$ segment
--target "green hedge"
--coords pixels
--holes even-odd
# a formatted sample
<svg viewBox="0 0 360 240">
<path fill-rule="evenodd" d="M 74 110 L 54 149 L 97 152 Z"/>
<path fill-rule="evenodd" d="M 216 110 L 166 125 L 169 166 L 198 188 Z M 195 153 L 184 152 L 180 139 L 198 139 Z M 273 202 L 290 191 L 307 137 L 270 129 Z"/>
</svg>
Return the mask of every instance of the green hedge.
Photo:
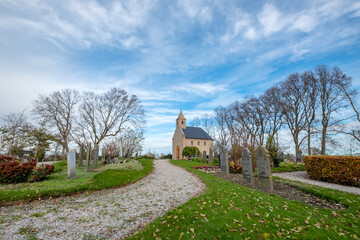
<svg viewBox="0 0 360 240">
<path fill-rule="evenodd" d="M 341 184 L 346 185 L 356 186 L 360 186 L 360 157 L 346 156 L 304 156 L 305 165 L 305 169 L 311 178 L 323 181 Z"/>
</svg>

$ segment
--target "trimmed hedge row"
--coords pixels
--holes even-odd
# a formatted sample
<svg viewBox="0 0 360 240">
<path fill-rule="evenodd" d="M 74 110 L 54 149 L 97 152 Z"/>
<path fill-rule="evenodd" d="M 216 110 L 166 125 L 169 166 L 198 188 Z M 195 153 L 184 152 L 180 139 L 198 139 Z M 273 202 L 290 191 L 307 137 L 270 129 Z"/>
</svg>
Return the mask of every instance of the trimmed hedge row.
<svg viewBox="0 0 360 240">
<path fill-rule="evenodd" d="M 360 186 L 360 157 L 346 156 L 304 156 L 305 169 L 311 178 L 318 180 L 346 185 L 355 186 Z"/>
</svg>

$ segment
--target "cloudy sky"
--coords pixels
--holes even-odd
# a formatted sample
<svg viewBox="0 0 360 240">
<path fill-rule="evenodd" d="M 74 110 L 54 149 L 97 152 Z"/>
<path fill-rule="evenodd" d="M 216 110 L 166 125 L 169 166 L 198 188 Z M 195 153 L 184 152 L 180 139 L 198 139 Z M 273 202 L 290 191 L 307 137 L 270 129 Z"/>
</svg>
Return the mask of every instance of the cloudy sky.
<svg viewBox="0 0 360 240">
<path fill-rule="evenodd" d="M 204 113 L 211 113 L 217 105 L 227 105 L 248 95 L 258 95 L 277 82 L 281 81 L 291 72 L 310 70 L 319 64 L 336 65 L 353 78 L 354 87 L 360 89 L 360 2 L 343 0 L 325 1 L 251 1 L 225 0 L 111 1 L 72 1 L 0 0 L 0 115 L 32 108 L 32 101 L 40 94 L 45 94 L 63 88 L 74 88 L 80 91 L 90 90 L 100 92 L 115 86 L 137 95 L 142 101 L 147 114 L 146 144 L 144 149 L 166 153 L 171 152 L 171 140 L 180 107 L 189 121 Z"/>
</svg>

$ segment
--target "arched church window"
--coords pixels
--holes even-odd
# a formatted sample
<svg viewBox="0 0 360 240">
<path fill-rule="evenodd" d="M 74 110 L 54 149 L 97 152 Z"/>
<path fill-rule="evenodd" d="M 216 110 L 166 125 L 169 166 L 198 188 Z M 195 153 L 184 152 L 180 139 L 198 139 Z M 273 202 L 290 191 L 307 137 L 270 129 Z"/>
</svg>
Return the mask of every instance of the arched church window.
<svg viewBox="0 0 360 240">
<path fill-rule="evenodd" d="M 183 121 L 181 121 L 181 124 L 183 124 Z"/>
<path fill-rule="evenodd" d="M 193 141 L 191 141 L 191 145 L 193 145 Z"/>
<path fill-rule="evenodd" d="M 204 142 L 204 146 L 206 146 L 206 142 Z"/>
<path fill-rule="evenodd" d="M 198 146 L 200 146 L 200 141 L 198 141 Z"/>
</svg>

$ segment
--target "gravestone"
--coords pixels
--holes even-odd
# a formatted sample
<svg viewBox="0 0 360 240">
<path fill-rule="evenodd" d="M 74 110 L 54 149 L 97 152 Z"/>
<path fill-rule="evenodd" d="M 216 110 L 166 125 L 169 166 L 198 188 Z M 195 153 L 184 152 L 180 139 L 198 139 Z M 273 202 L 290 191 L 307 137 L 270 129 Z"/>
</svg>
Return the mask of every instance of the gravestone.
<svg viewBox="0 0 360 240">
<path fill-rule="evenodd" d="M 111 163 L 110 158 L 111 160 L 110 154 L 108 154 L 107 157 L 107 163 L 110 164 Z"/>
<path fill-rule="evenodd" d="M 88 172 L 89 172 L 89 168 L 91 159 L 91 149 L 92 151 L 91 147 L 91 143 L 88 143 L 87 151 L 86 162 L 85 171 Z"/>
<path fill-rule="evenodd" d="M 82 142 L 80 149 L 79 158 L 79 162 L 78 163 L 79 167 L 82 166 L 83 166 L 83 159 L 85 148 L 84 150 L 84 145 Z"/>
<path fill-rule="evenodd" d="M 199 156 L 199 160 L 202 162 L 203 159 L 202 154 L 200 151 Z"/>
<path fill-rule="evenodd" d="M 220 158 L 220 163 L 221 173 L 228 175 L 229 175 L 228 157 L 227 149 L 223 146 L 221 147 Z"/>
<path fill-rule="evenodd" d="M 273 185 L 270 167 L 270 161 L 267 157 L 265 149 L 261 146 L 259 146 L 256 150 L 256 160 L 258 175 L 258 182 L 260 187 L 266 189 L 270 189 L 268 190 L 273 191 Z"/>
<path fill-rule="evenodd" d="M 95 148 L 93 163 L 93 170 L 95 170 L 97 168 L 98 164 L 99 151 L 99 147 L 98 144 Z"/>
<path fill-rule="evenodd" d="M 75 173 L 76 157 L 76 153 L 74 152 L 69 152 L 68 156 L 67 157 L 67 163 L 68 167 L 67 165 L 68 173 L 68 178 L 73 178 L 75 177 Z"/>
<path fill-rule="evenodd" d="M 301 162 L 302 160 L 302 151 L 299 149 L 296 153 L 296 162 Z"/>
<path fill-rule="evenodd" d="M 206 155 L 206 151 L 203 151 L 202 157 L 203 155 L 203 161 L 206 162 L 207 160 Z"/>
<path fill-rule="evenodd" d="M 212 164 L 213 158 L 213 150 L 214 149 L 210 148 L 209 153 L 209 163 Z"/>
<path fill-rule="evenodd" d="M 254 178 L 252 165 L 251 154 L 248 148 L 244 148 L 242 152 L 243 173 L 243 177 L 246 182 L 253 184 L 254 182 Z"/>
<path fill-rule="evenodd" d="M 198 155 L 198 150 L 196 148 L 196 154 L 195 156 L 197 159 Z"/>
</svg>

